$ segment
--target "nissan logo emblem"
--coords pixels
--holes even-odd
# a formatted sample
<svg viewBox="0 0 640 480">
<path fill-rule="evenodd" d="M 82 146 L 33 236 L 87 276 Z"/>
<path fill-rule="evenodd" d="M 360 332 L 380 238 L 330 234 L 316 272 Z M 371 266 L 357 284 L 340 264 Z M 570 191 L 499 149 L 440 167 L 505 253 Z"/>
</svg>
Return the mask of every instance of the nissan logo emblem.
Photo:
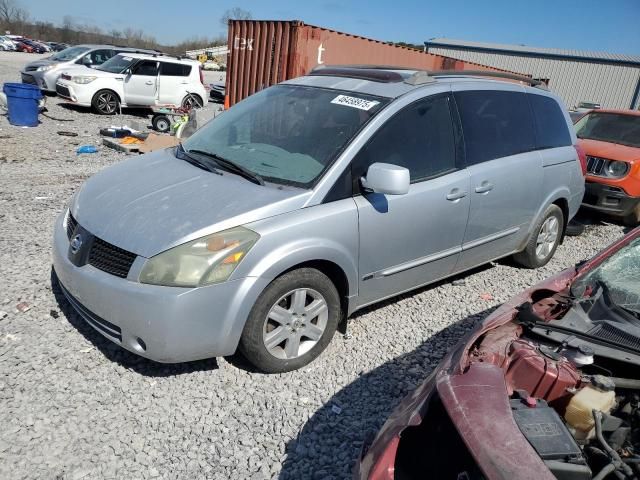
<svg viewBox="0 0 640 480">
<path fill-rule="evenodd" d="M 72 254 L 76 254 L 80 249 L 82 245 L 83 241 L 81 234 L 76 234 L 73 238 L 70 243 L 70 249 Z"/>
</svg>

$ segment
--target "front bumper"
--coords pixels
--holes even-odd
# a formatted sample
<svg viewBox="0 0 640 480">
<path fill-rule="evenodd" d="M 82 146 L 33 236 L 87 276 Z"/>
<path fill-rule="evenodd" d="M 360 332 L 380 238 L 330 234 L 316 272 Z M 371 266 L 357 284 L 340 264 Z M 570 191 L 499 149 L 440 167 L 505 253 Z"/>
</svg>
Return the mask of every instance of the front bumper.
<svg viewBox="0 0 640 480">
<path fill-rule="evenodd" d="M 63 98 L 71 101 L 78 105 L 85 106 L 91 106 L 91 103 L 94 92 L 93 88 L 89 89 L 86 85 L 82 85 L 63 80 L 58 80 L 56 83 L 55 90 L 58 95 Z"/>
<path fill-rule="evenodd" d="M 75 266 L 69 259 L 69 244 L 62 214 L 57 220 L 54 228 L 53 263 L 55 271 L 65 294 L 76 311 L 95 329 L 107 338 L 134 353 L 158 362 L 173 363 L 229 355 L 235 352 L 245 322 L 256 299 L 269 282 L 265 279 L 250 277 L 199 288 L 183 288 L 148 285 L 117 277 L 89 265 Z"/>
<path fill-rule="evenodd" d="M 31 84 L 38 86 L 42 90 L 49 92 L 55 92 L 56 88 L 56 81 L 59 75 L 58 71 L 21 71 L 21 77 L 22 83 Z"/>
<path fill-rule="evenodd" d="M 587 180 L 585 184 L 585 193 L 582 205 L 595 210 L 612 215 L 623 217 L 631 213 L 640 201 L 640 197 L 632 197 L 619 187 L 611 186 L 602 183 L 592 182 Z"/>
</svg>

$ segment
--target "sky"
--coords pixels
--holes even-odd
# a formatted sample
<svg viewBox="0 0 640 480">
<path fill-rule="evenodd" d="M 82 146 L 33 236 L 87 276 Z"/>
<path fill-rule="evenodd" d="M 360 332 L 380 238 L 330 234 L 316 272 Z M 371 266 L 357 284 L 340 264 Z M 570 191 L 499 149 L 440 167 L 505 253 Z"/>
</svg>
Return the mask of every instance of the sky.
<svg viewBox="0 0 640 480">
<path fill-rule="evenodd" d="M 213 37 L 227 34 L 219 20 L 226 9 L 237 7 L 250 11 L 254 19 L 273 20 L 301 20 L 306 23 L 380 40 L 422 44 L 426 40 L 437 37 L 497 43 L 518 44 L 541 47 L 564 48 L 640 55 L 640 0 L 538 0 L 532 1 L 510 0 L 357 0 L 350 1 L 313 0 L 112 0 L 106 1 L 84 0 L 14 0 L 28 11 L 32 18 L 60 23 L 64 15 L 71 15 L 82 23 L 93 23 L 108 31 L 112 29 L 139 28 L 152 35 L 162 44 L 172 44 L 191 37 Z"/>
</svg>

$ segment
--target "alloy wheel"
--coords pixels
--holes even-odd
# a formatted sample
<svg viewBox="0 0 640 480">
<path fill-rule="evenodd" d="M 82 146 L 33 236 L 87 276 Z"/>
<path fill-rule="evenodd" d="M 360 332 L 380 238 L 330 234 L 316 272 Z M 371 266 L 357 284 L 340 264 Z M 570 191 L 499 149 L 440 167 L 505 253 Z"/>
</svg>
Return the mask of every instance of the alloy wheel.
<svg viewBox="0 0 640 480">
<path fill-rule="evenodd" d="M 298 288 L 283 295 L 270 309 L 263 326 L 263 342 L 268 352 L 275 357 L 282 359 L 292 359 L 300 357 L 312 349 L 321 339 L 327 326 L 329 312 L 327 303 L 324 297 L 317 291 L 309 288 Z"/>
<path fill-rule="evenodd" d="M 99 94 L 96 102 L 97 108 L 100 112 L 107 114 L 111 114 L 116 112 L 118 101 L 114 94 L 109 92 L 103 92 Z"/>
<path fill-rule="evenodd" d="M 559 237 L 559 221 L 555 216 L 551 216 L 546 219 L 541 228 L 537 238 L 536 247 L 536 256 L 541 260 L 545 259 L 552 251 Z"/>
</svg>

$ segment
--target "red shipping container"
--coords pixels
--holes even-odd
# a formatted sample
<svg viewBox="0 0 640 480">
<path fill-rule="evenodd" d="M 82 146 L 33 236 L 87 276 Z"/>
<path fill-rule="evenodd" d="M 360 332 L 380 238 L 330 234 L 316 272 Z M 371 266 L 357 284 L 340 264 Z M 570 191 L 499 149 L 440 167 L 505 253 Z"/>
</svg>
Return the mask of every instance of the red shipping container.
<svg viewBox="0 0 640 480">
<path fill-rule="evenodd" d="M 418 50 L 305 24 L 299 21 L 230 20 L 228 34 L 229 51 L 227 65 L 225 106 L 229 107 L 257 91 L 286 80 L 307 74 L 313 68 L 320 65 L 338 65 L 361 64 L 407 67 L 425 70 L 482 70 L 506 72 L 502 70 L 438 55 L 422 52 Z"/>
</svg>

